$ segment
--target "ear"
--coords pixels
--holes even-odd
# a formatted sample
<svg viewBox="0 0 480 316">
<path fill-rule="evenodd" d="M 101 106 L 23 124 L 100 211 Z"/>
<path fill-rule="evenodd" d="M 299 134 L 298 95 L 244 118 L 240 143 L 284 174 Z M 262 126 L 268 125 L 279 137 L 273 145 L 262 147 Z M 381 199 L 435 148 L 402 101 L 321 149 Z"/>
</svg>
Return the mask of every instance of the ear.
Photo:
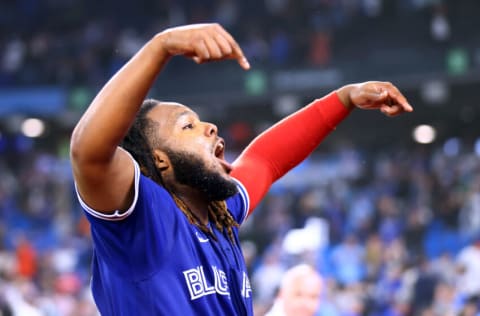
<svg viewBox="0 0 480 316">
<path fill-rule="evenodd" d="M 163 171 L 169 168 L 170 166 L 170 162 L 168 158 L 168 156 L 164 151 L 157 149 L 156 148 L 153 152 L 153 154 L 154 162 L 157 168 L 161 171 Z"/>
</svg>

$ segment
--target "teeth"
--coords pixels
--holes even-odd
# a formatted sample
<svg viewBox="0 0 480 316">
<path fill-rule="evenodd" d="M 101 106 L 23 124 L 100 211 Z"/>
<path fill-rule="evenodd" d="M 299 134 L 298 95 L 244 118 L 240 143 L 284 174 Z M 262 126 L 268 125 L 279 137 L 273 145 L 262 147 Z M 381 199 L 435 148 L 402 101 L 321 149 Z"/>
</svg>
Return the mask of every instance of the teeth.
<svg viewBox="0 0 480 316">
<path fill-rule="evenodd" d="M 222 143 L 218 143 L 216 148 L 215 151 L 215 156 L 219 157 L 223 151 L 224 149 L 224 144 Z"/>
</svg>

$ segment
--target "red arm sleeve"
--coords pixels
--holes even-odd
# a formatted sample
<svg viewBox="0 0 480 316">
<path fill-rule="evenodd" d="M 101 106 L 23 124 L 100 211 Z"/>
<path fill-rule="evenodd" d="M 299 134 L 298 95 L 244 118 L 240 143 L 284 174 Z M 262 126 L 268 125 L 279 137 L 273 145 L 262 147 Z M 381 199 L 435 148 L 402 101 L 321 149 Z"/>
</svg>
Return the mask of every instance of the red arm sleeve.
<svg viewBox="0 0 480 316">
<path fill-rule="evenodd" d="M 328 95 L 311 103 L 305 107 L 280 121 L 255 138 L 234 162 L 231 176 L 239 180 L 244 186 L 249 195 L 250 203 L 249 215 L 266 193 L 272 184 L 286 173 L 305 159 L 320 143 L 350 112 L 341 102 L 336 93 L 332 92 Z"/>
</svg>

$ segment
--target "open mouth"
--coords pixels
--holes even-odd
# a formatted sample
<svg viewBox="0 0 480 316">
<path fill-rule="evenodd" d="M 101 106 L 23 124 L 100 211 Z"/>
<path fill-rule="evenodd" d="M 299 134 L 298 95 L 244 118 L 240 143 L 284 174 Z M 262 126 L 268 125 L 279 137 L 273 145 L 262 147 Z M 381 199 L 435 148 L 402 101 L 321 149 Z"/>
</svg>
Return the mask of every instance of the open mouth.
<svg viewBox="0 0 480 316">
<path fill-rule="evenodd" d="M 215 146 L 214 150 L 214 154 L 216 158 L 223 159 L 224 159 L 224 156 L 225 144 L 223 139 L 220 139 Z"/>
<path fill-rule="evenodd" d="M 224 139 L 220 138 L 214 147 L 214 155 L 217 159 L 227 174 L 229 174 L 232 170 L 232 166 L 226 161 L 224 157 L 225 151 L 225 144 Z"/>
</svg>

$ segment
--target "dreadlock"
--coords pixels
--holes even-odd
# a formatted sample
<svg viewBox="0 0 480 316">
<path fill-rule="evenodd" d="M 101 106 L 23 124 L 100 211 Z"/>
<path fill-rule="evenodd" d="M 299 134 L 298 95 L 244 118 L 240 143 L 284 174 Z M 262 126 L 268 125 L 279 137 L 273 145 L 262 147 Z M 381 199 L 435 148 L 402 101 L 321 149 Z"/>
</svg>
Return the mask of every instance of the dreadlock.
<svg viewBox="0 0 480 316">
<path fill-rule="evenodd" d="M 161 145 L 157 142 L 156 132 L 158 132 L 157 123 L 148 118 L 147 113 L 161 102 L 153 99 L 146 99 L 143 103 L 133 123 L 125 137 L 121 145 L 124 149 L 130 153 L 140 166 L 141 173 L 163 187 L 172 195 L 175 202 L 190 223 L 198 227 L 201 231 L 210 236 L 216 241 L 217 238 L 212 230 L 198 219 L 182 199 L 168 189 L 164 183 L 161 174 L 155 164 L 152 152 L 152 148 L 157 148 Z M 225 201 L 211 201 L 208 206 L 208 216 L 218 230 L 222 232 L 226 230 L 231 242 L 235 243 L 233 228 L 239 226 L 228 211 Z"/>
<path fill-rule="evenodd" d="M 228 235 L 231 242 L 235 244 L 235 240 L 233 232 L 233 227 L 238 227 L 238 224 L 233 218 L 227 210 L 225 201 L 211 201 L 208 206 L 208 215 L 212 220 L 219 231 L 227 230 Z M 217 241 L 217 238 L 214 233 L 209 227 L 198 220 L 194 213 L 190 211 L 189 207 L 176 195 L 172 194 L 174 200 L 178 206 L 185 215 L 191 224 L 195 225 L 203 232 L 207 234 Z"/>
</svg>

